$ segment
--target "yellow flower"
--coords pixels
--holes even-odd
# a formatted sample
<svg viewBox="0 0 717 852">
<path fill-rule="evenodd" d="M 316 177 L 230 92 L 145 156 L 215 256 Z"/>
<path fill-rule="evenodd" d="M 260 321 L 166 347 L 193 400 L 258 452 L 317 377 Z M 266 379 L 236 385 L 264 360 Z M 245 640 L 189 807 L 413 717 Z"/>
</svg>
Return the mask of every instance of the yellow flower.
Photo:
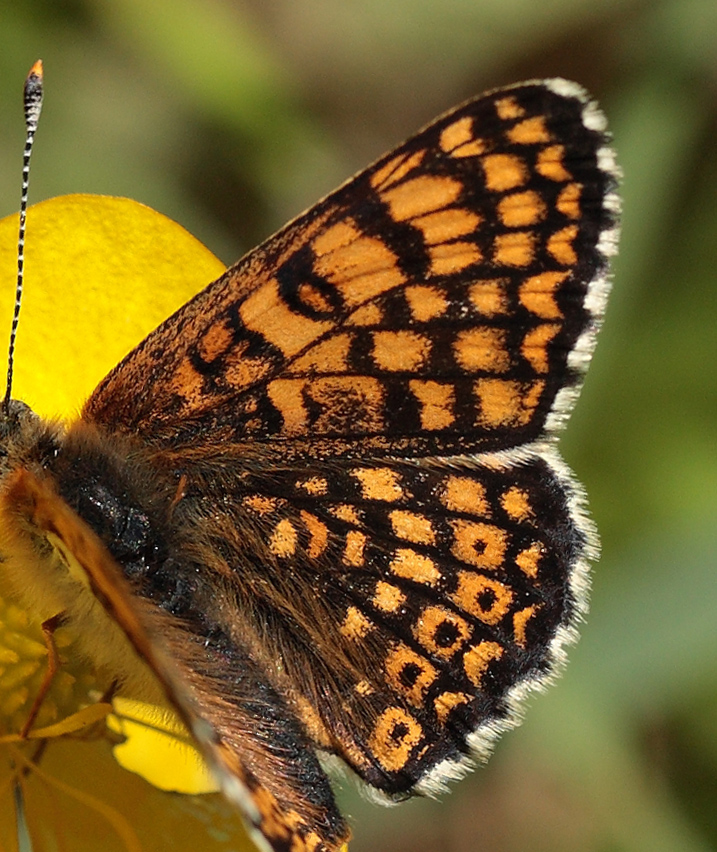
<svg viewBox="0 0 717 852">
<path fill-rule="evenodd" d="M 72 630 L 63 626 L 53 634 L 61 664 L 26 742 L 17 740 L 47 669 L 47 649 L 40 625 L 10 600 L 0 596 L 0 842 L 17 835 L 14 802 L 21 798 L 32 841 L 37 848 L 146 850 L 196 848 L 207 850 L 251 848 L 236 817 L 218 796 L 196 796 L 217 788 L 181 724 L 170 711 L 117 697 L 111 708 L 97 703 L 110 685 L 110 675 L 97 672 L 74 652 Z M 73 418 L 98 381 L 147 333 L 224 270 L 221 262 L 178 225 L 155 211 L 127 199 L 77 195 L 36 204 L 28 213 L 25 289 L 16 352 L 13 398 L 24 400 L 40 416 Z M 0 221 L 0 297 L 5 301 L 8 333 L 16 270 L 17 216 Z M 168 796 L 165 790 L 181 791 L 185 796 Z M 3 586 L 0 562 L 0 593 Z"/>
</svg>

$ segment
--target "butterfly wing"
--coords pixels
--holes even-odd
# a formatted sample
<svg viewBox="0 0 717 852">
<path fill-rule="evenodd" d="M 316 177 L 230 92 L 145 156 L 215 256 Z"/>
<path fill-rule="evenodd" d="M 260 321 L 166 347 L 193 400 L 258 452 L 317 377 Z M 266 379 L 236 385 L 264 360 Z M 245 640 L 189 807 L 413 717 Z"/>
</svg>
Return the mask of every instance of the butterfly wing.
<svg viewBox="0 0 717 852">
<path fill-rule="evenodd" d="M 615 169 L 599 111 L 574 84 L 553 80 L 490 93 L 449 113 L 331 195 L 239 262 L 150 335 L 96 388 L 82 417 L 107 432 L 142 439 L 157 461 L 187 482 L 176 512 L 200 530 L 208 558 L 223 577 L 221 597 L 235 604 L 235 653 L 245 649 L 274 692 L 266 712 L 283 700 L 300 722 L 302 736 L 318 748 L 340 754 L 370 785 L 392 797 L 436 789 L 463 770 L 469 755 L 484 755 L 498 732 L 515 721 L 519 700 L 553 673 L 585 603 L 586 559 L 595 553 L 593 529 L 581 511 L 582 492 L 558 457 L 551 440 L 570 412 L 594 345 L 605 302 L 607 257 L 614 252 L 616 223 Z M 317 775 L 296 783 L 309 804 Z M 215 738 L 231 741 L 231 726 L 212 722 Z"/>
<path fill-rule="evenodd" d="M 486 757 L 498 733 L 517 722 L 520 702 L 528 691 L 544 685 L 563 659 L 563 645 L 574 638 L 575 625 L 584 610 L 591 526 L 575 514 L 580 494 L 556 458 L 525 454 L 521 457 L 454 458 L 442 460 L 368 459 L 346 464 L 331 459 L 303 465 L 288 464 L 237 477 L 233 490 L 228 475 L 221 490 L 231 508 L 219 524 L 206 527 L 216 549 L 226 548 L 227 529 L 237 528 L 236 539 L 250 539 L 249 547 L 237 543 L 226 597 L 241 602 L 242 617 L 251 612 L 254 658 L 265 672 L 280 660 L 285 690 L 316 747 L 340 755 L 372 788 L 393 799 L 440 790 L 447 780 L 461 775 L 475 758 Z M 220 494 L 208 501 L 216 515 Z"/>
<path fill-rule="evenodd" d="M 446 455 L 512 447 L 540 438 L 564 420 L 590 355 L 604 303 L 606 256 L 614 250 L 615 195 L 601 115 L 574 84 L 557 81 L 500 91 L 471 102 L 446 115 L 311 209 L 239 262 L 152 333 L 98 386 L 85 407 L 84 418 L 164 445 L 194 444 L 203 435 L 230 442 L 280 442 L 282 455 L 337 454 L 354 451 L 359 437 L 362 453 Z"/>
</svg>

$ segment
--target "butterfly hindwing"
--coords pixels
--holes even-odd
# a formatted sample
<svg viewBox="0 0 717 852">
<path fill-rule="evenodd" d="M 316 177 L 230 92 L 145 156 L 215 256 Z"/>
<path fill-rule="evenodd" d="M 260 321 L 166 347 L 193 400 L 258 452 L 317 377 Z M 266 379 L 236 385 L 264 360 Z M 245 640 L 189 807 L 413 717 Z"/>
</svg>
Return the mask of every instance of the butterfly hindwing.
<svg viewBox="0 0 717 852">
<path fill-rule="evenodd" d="M 515 723 L 519 696 L 544 682 L 562 658 L 564 644 L 571 639 L 583 608 L 591 526 L 575 510 L 580 498 L 570 478 L 551 460 L 526 453 L 519 461 L 502 458 L 398 460 L 314 461 L 305 466 L 287 465 L 238 477 L 240 488 L 225 495 L 233 509 L 225 527 L 233 525 L 252 541 L 250 555 L 237 554 L 237 568 L 228 583 L 228 595 L 252 605 L 253 626 L 265 667 L 280 658 L 298 714 L 320 748 L 338 753 L 372 787 L 395 799 L 440 784 L 441 777 L 487 752 L 498 731 Z M 391 740 L 388 720 L 400 716 L 404 737 Z M 262 567 L 252 572 L 251 559 Z"/>
</svg>

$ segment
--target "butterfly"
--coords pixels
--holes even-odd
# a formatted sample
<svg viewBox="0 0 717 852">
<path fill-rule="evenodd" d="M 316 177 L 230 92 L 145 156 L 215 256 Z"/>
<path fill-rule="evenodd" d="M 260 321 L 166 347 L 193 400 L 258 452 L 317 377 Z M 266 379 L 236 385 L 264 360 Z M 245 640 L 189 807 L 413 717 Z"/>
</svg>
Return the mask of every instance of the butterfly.
<svg viewBox="0 0 717 852">
<path fill-rule="evenodd" d="M 20 401 L 10 401 L 0 419 L 0 549 L 3 573 L 32 612 L 73 625 L 90 659 L 111 669 L 122 690 L 144 700 L 168 698 L 201 746 L 227 797 L 239 807 L 259 847 L 276 852 L 329 852 L 340 849 L 350 836 L 321 760 L 336 755 L 378 796 L 391 801 L 438 792 L 488 754 L 498 734 L 517 723 L 521 701 L 555 674 L 586 607 L 588 564 L 598 553 L 582 489 L 558 454 L 556 439 L 571 411 L 593 351 L 608 292 L 607 266 L 617 242 L 617 171 L 601 112 L 578 85 L 557 79 L 524 83 L 485 94 L 442 116 L 272 236 L 160 325 L 99 383 L 72 424 L 44 422 Z"/>
</svg>

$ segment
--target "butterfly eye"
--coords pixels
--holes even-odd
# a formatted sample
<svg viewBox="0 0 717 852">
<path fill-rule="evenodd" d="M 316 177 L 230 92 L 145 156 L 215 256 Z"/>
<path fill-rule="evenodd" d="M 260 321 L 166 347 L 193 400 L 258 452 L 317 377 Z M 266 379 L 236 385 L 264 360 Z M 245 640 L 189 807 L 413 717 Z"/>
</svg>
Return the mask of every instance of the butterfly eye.
<svg viewBox="0 0 717 852">
<path fill-rule="evenodd" d="M 0 439 L 9 439 L 21 432 L 23 429 L 27 429 L 31 423 L 38 421 L 38 417 L 27 404 L 18 400 L 10 400 L 6 408 L 0 414 Z M 4 440 L 0 449 L 0 454 L 4 455 L 8 455 L 8 447 Z"/>
</svg>

